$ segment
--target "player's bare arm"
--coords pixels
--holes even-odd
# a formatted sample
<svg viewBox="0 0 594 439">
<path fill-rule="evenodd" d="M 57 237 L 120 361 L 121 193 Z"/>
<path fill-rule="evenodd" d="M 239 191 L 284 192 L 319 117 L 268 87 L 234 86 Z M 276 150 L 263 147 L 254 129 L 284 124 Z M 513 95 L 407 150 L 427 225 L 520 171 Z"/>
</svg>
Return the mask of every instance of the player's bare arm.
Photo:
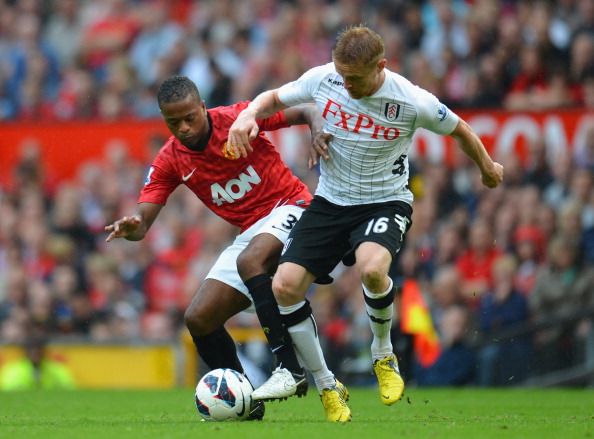
<svg viewBox="0 0 594 439">
<path fill-rule="evenodd" d="M 288 107 L 280 101 L 276 90 L 269 90 L 258 95 L 239 115 L 229 130 L 228 141 L 228 146 L 233 153 L 237 156 L 246 157 L 253 150 L 249 142 L 257 136 L 259 129 L 256 120 L 268 117 Z"/>
<path fill-rule="evenodd" d="M 317 107 L 313 104 L 307 104 L 306 116 L 311 130 L 311 143 L 309 151 L 308 164 L 310 169 L 315 165 L 316 165 L 320 156 L 327 160 L 329 159 L 328 148 L 328 144 L 332 136 L 329 134 L 323 132 L 324 121 Z"/>
<path fill-rule="evenodd" d="M 321 155 L 325 160 L 329 160 L 330 158 L 328 151 L 328 147 L 329 143 L 333 136 L 329 133 L 326 133 L 321 130 L 315 134 L 312 130 L 312 144 L 310 149 L 310 153 L 308 163 L 309 169 L 311 169 L 318 163 L 318 159 Z"/>
<path fill-rule="evenodd" d="M 109 232 L 106 243 L 116 238 L 123 238 L 130 241 L 138 241 L 143 239 L 161 210 L 162 205 L 151 203 L 140 203 L 138 212 L 130 216 L 125 216 L 117 220 L 112 224 L 106 226 L 104 231 Z"/>
<path fill-rule="evenodd" d="M 455 138 L 463 151 L 468 156 L 476 163 L 481 173 L 481 179 L 484 185 L 490 188 L 498 186 L 503 181 L 503 165 L 493 161 L 486 150 L 481 140 L 472 129 L 464 120 L 460 119 L 457 126 L 451 134 L 452 137 Z"/>
<path fill-rule="evenodd" d="M 332 136 L 323 132 L 324 120 L 315 104 L 303 104 L 294 107 L 290 107 L 284 110 L 285 116 L 288 124 L 293 125 L 306 124 L 310 127 L 311 137 L 311 142 L 309 151 L 308 164 L 310 169 L 316 164 L 320 156 L 327 160 L 329 159 L 328 150 L 328 143 Z"/>
</svg>

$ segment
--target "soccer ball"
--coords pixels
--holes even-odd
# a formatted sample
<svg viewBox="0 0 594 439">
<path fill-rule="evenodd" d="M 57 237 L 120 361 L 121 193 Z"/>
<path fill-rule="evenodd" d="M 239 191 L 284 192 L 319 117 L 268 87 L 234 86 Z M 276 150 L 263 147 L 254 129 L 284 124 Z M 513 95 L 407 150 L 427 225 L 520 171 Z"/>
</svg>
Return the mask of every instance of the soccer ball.
<svg viewBox="0 0 594 439">
<path fill-rule="evenodd" d="M 251 384 L 244 375 L 234 370 L 226 368 L 220 368 L 211 371 L 203 376 L 196 386 L 195 397 L 195 401 L 198 412 L 203 419 L 210 421 L 243 420 L 249 415 L 252 400 L 251 395 L 253 389 Z"/>
</svg>

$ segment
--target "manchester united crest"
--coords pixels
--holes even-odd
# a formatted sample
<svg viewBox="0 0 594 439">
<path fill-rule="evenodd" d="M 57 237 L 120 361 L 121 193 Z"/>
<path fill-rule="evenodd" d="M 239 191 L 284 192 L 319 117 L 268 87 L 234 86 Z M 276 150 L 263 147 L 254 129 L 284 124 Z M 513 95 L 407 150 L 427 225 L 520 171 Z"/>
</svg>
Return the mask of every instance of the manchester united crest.
<svg viewBox="0 0 594 439">
<path fill-rule="evenodd" d="M 225 142 L 221 151 L 223 155 L 226 159 L 233 160 L 235 160 L 239 158 L 239 154 L 235 151 L 229 147 L 227 142 Z"/>
</svg>

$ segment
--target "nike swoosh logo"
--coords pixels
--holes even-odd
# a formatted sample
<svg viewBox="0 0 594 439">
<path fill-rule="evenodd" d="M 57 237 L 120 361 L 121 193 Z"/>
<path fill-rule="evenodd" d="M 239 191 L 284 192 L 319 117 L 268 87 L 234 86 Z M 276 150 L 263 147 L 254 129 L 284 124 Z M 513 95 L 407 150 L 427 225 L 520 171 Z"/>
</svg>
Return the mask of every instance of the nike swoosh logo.
<svg viewBox="0 0 594 439">
<path fill-rule="evenodd" d="M 241 389 L 242 399 L 242 407 L 241 411 L 238 412 L 238 417 L 240 417 L 240 418 L 244 415 L 245 411 L 245 397 L 242 390 Z"/>
<path fill-rule="evenodd" d="M 186 182 L 190 179 L 194 172 L 195 172 L 196 168 L 194 168 L 189 174 L 182 176 L 182 180 L 185 182 Z"/>
</svg>

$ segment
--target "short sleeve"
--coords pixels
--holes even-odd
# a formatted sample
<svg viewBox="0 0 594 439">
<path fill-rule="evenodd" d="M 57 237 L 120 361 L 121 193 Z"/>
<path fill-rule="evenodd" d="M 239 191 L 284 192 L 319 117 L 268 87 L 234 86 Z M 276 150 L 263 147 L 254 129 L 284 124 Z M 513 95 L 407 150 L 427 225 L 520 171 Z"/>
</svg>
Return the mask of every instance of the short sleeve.
<svg viewBox="0 0 594 439">
<path fill-rule="evenodd" d="M 299 78 L 282 86 L 278 90 L 278 97 L 285 105 L 290 106 L 306 103 L 310 103 L 314 101 L 313 95 L 315 90 L 319 87 L 320 82 L 326 73 L 326 66 L 318 66 L 307 71 Z"/>
<path fill-rule="evenodd" d="M 417 110 L 417 119 L 415 124 L 415 128 L 422 127 L 438 134 L 445 135 L 451 134 L 456 127 L 459 121 L 459 117 L 444 104 L 439 101 L 434 95 L 423 89 L 415 85 L 415 93 L 414 97 Z"/>
<path fill-rule="evenodd" d="M 144 185 L 141 191 L 138 199 L 138 203 L 148 202 L 156 204 L 165 205 L 169 196 L 176 188 L 180 183 L 173 172 L 170 170 L 166 160 L 159 156 L 157 156 L 147 173 Z"/>
</svg>

